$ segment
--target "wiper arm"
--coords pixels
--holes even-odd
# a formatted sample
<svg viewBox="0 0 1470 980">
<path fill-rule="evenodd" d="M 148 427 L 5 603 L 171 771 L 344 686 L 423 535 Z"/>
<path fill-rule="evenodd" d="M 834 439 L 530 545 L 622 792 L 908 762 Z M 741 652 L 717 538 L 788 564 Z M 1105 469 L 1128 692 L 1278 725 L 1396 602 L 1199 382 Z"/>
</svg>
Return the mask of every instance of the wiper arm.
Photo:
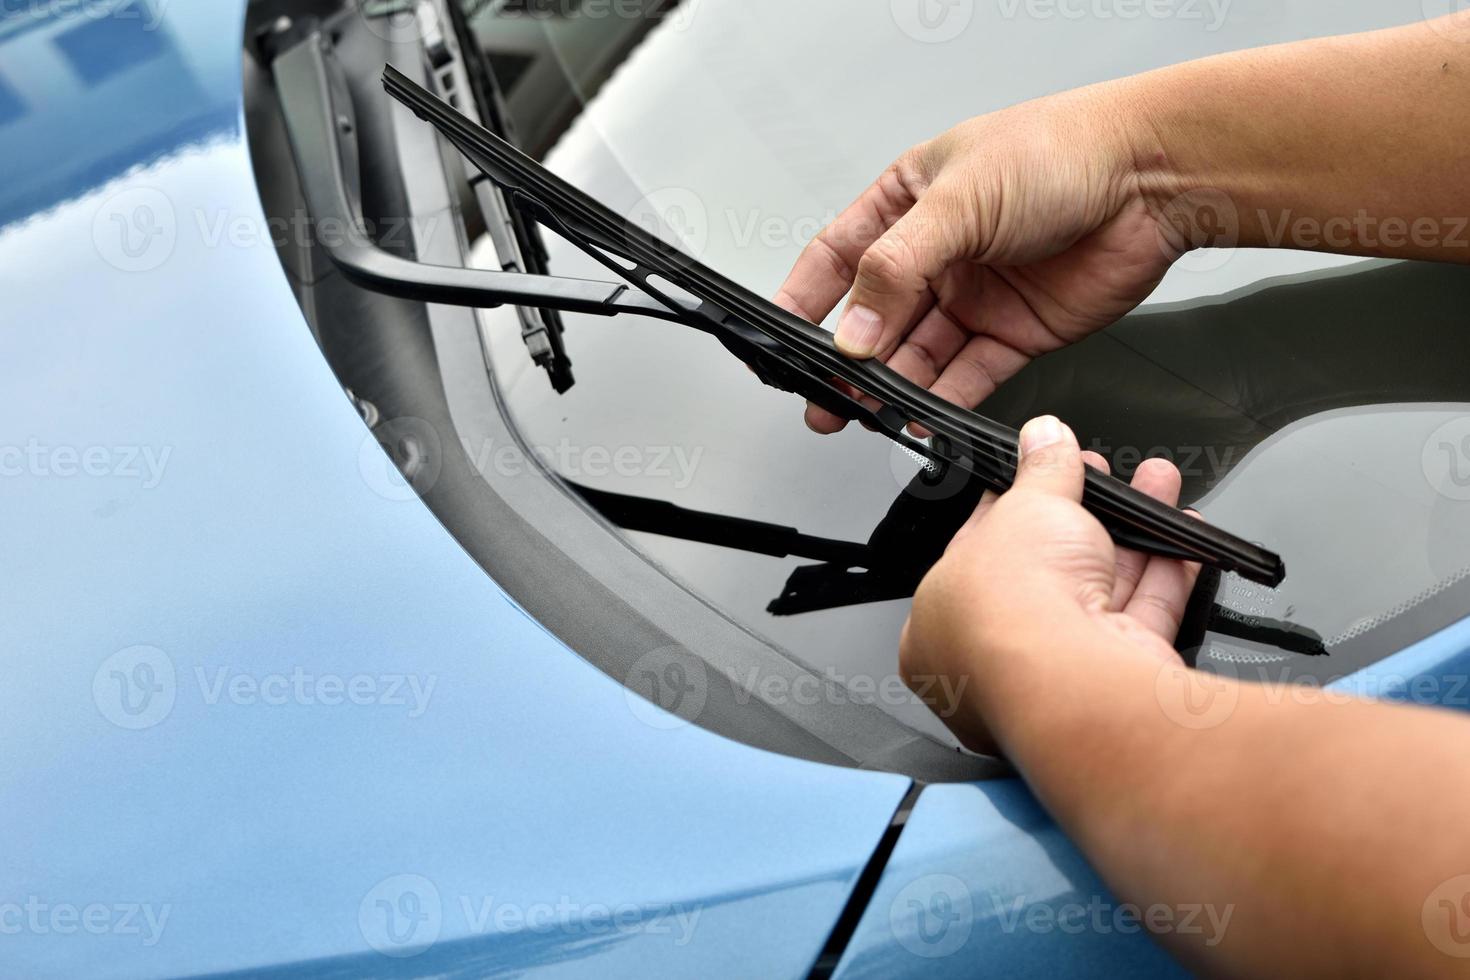
<svg viewBox="0 0 1470 980">
<path fill-rule="evenodd" d="M 611 211 L 429 93 L 391 65 L 385 68 L 384 83 L 389 93 L 435 127 L 477 167 L 510 195 L 514 203 L 602 264 L 636 290 L 666 306 L 665 317 L 711 334 L 752 368 L 765 383 L 799 395 L 843 417 L 860 421 L 935 463 L 962 467 L 999 492 L 1011 487 L 1018 458 L 1017 432 L 977 414 L 957 407 L 908 381 L 882 363 L 855 361 L 839 353 L 827 333 L 717 273 Z M 1156 555 L 1198 561 L 1274 587 L 1285 578 L 1280 556 L 1189 516 L 1100 473 L 1088 471 L 1083 502 L 1120 544 Z M 832 381 L 842 380 L 884 407 L 871 410 Z M 930 442 L 917 439 L 906 430 L 912 421 L 936 435 Z M 678 297 L 661 282 L 697 299 L 694 304 Z"/>
<path fill-rule="evenodd" d="M 272 69 L 288 135 L 297 164 L 307 205 L 318 228 L 317 240 L 337 268 L 350 280 L 375 292 L 423 302 L 480 308 L 510 305 L 610 316 L 625 312 L 678 321 L 687 314 L 625 283 L 561 278 L 529 273 L 459 268 L 418 263 L 383 250 L 367 236 L 360 197 L 347 173 L 356 171 L 356 123 L 350 95 L 325 35 L 316 30 L 272 59 Z"/>
</svg>

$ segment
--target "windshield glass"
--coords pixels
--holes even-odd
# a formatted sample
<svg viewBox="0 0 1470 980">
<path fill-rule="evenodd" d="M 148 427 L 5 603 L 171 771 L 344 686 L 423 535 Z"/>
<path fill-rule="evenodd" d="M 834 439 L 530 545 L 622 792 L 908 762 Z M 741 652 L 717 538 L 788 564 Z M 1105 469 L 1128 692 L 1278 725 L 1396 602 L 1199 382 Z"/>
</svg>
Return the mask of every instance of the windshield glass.
<svg viewBox="0 0 1470 980">
<path fill-rule="evenodd" d="M 985 403 L 983 412 L 1012 426 L 1042 412 L 1060 415 L 1125 478 L 1144 457 L 1169 456 L 1185 474 L 1185 499 L 1218 525 L 1281 552 L 1289 579 L 1274 591 L 1226 575 L 1199 659 L 1204 666 L 1266 665 L 1274 676 L 1329 681 L 1460 618 L 1470 565 L 1470 383 L 1465 380 L 1470 271 L 1421 264 L 1369 263 L 1291 251 L 1207 250 L 1185 258 L 1142 310 L 1107 332 L 1032 365 Z M 688 0 L 684 2 L 466 2 L 477 44 L 489 58 L 522 145 L 565 178 L 744 285 L 771 295 L 806 242 L 903 150 L 969 117 L 1055 91 L 1235 48 L 1408 22 L 1424 16 L 1419 0 L 1362 0 L 1309 10 L 1228 0 L 1149 7 L 1161 16 L 1100 16 L 1097 5 L 957 4 Z M 799 400 L 763 386 L 710 338 L 660 321 L 567 315 L 566 342 L 578 383 L 559 396 L 529 360 L 514 327 L 487 333 L 490 359 L 518 427 L 559 473 L 580 485 L 798 528 L 822 537 L 865 542 L 919 468 L 905 453 L 860 427 L 822 438 L 803 427 Z M 858 686 L 891 677 L 907 599 L 782 617 L 767 611 L 796 569 L 813 563 L 629 532 L 638 546 L 676 578 L 810 665 Z M 607 269 L 547 233 L 552 272 L 607 279 Z M 892 700 L 883 706 L 930 734 L 944 730 L 917 702 Z M 1327 651 L 1290 652 L 1282 631 L 1323 640 Z"/>
</svg>

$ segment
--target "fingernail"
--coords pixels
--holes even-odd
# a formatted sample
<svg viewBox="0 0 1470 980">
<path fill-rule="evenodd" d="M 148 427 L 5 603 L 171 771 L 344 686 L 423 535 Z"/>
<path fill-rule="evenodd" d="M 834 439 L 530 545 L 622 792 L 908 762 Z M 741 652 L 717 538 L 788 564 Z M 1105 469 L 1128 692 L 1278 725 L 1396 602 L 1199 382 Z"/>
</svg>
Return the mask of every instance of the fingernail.
<svg viewBox="0 0 1470 980">
<path fill-rule="evenodd" d="M 836 345 L 846 354 L 857 357 L 871 357 L 876 353 L 882 336 L 882 320 L 879 314 L 865 306 L 854 305 L 845 312 L 839 324 L 836 335 Z"/>
<path fill-rule="evenodd" d="M 1042 416 L 1029 421 L 1022 429 L 1020 435 L 1020 448 L 1022 456 L 1044 449 L 1062 442 L 1066 437 L 1066 431 L 1060 420 L 1053 416 Z"/>
</svg>

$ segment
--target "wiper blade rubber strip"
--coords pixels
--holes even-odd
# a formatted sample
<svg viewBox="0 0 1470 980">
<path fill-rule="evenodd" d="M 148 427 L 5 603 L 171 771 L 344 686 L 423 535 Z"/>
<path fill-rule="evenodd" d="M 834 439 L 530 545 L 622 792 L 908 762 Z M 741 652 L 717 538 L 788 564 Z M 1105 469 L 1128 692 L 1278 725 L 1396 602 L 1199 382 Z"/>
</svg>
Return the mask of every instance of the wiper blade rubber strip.
<svg viewBox="0 0 1470 980">
<path fill-rule="evenodd" d="M 1017 432 L 979 414 L 959 408 L 911 382 L 880 362 L 851 360 L 837 350 L 827 332 L 728 279 L 607 208 L 442 101 L 390 65 L 383 72 L 386 91 L 431 124 L 521 207 L 637 289 L 666 305 L 671 318 L 714 335 L 770 385 L 799 394 L 845 417 L 859 420 L 906 447 L 940 463 L 962 466 L 999 492 L 1010 488 L 1018 459 Z M 1083 502 L 1120 544 L 1156 555 L 1200 562 L 1273 587 L 1285 578 L 1285 567 L 1279 555 L 1162 503 L 1105 474 L 1088 469 Z M 828 380 L 836 378 L 878 401 L 884 407 L 873 411 Z M 659 280 L 699 299 L 697 307 L 666 293 Z M 906 432 L 909 422 L 921 425 L 936 437 L 927 443 Z"/>
</svg>

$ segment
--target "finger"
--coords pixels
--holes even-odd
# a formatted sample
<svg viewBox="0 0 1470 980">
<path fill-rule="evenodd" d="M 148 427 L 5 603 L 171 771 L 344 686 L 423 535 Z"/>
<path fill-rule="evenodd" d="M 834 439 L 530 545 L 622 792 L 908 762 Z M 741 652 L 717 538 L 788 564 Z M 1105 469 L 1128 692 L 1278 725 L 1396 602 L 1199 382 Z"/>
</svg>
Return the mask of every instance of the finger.
<svg viewBox="0 0 1470 980">
<path fill-rule="evenodd" d="M 963 408 L 970 409 L 978 405 L 992 394 L 998 386 L 1019 372 L 1032 359 L 1029 355 L 1006 344 L 992 336 L 983 334 L 974 337 L 963 347 L 945 368 L 931 389 L 934 394 Z"/>
<path fill-rule="evenodd" d="M 848 305 L 837 328 L 836 343 L 849 356 L 860 358 L 879 357 L 892 350 L 918 320 L 931 296 L 931 286 L 951 265 L 974 251 L 969 243 L 964 206 L 950 194 L 931 188 L 918 202 L 864 252 L 859 260 Z"/>
<path fill-rule="evenodd" d="M 1150 559 L 1124 612 L 1172 644 L 1176 638 L 1190 597 L 1201 570 L 1200 564 L 1155 557 Z M 1191 512 L 1191 516 L 1198 518 L 1198 514 Z"/>
<path fill-rule="evenodd" d="M 818 434 L 827 435 L 834 434 L 846 428 L 848 420 L 834 414 L 814 403 L 808 402 L 806 407 L 804 420 L 807 427 Z"/>
<path fill-rule="evenodd" d="M 777 304 L 813 323 L 821 323 L 851 288 L 861 259 L 870 246 L 915 205 L 917 198 L 912 188 L 917 181 L 907 156 L 892 166 L 852 204 L 806 246 L 775 298 Z"/>
<path fill-rule="evenodd" d="M 1075 433 L 1053 416 L 1043 416 L 1027 423 L 1020 432 L 1020 459 L 1013 489 L 1057 495 L 1078 502 L 1082 500 L 1085 472 L 1081 451 Z"/>
<path fill-rule="evenodd" d="M 977 508 L 958 534 L 956 538 L 972 529 L 984 520 L 985 516 L 999 499 L 999 495 L 992 491 L 986 491 L 982 496 Z M 1093 468 L 1106 475 L 1110 473 L 1110 465 L 1106 458 L 1093 451 L 1085 451 L 1081 454 L 1084 465 Z"/>
<path fill-rule="evenodd" d="M 892 369 L 917 385 L 927 389 L 933 386 L 945 369 L 963 349 L 971 335 L 964 327 L 957 323 L 937 305 L 932 305 L 916 326 L 901 342 L 887 362 Z"/>
<path fill-rule="evenodd" d="M 1182 483 L 1180 472 L 1166 460 L 1152 459 L 1143 462 L 1136 471 L 1131 485 L 1139 491 L 1172 507 L 1178 504 Z M 1115 584 L 1112 599 L 1112 609 L 1123 610 L 1132 597 L 1149 562 L 1149 556 L 1135 550 L 1119 548 L 1117 552 Z"/>
<path fill-rule="evenodd" d="M 819 434 L 827 435 L 839 432 L 847 427 L 849 420 L 809 401 L 805 413 L 805 424 L 813 431 Z M 843 381 L 833 379 L 834 385 L 852 397 L 857 397 L 855 390 Z"/>
</svg>

